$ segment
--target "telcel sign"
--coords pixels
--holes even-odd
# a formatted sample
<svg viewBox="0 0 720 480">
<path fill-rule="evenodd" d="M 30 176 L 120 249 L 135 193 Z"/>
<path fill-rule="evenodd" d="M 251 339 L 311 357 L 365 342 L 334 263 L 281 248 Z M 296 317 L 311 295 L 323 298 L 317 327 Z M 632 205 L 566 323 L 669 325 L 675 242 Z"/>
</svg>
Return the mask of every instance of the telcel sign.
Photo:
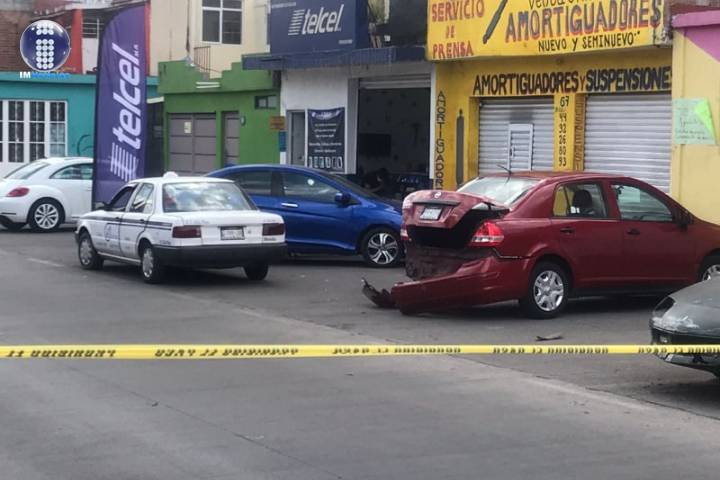
<svg viewBox="0 0 720 480">
<path fill-rule="evenodd" d="M 666 33 L 665 0 L 428 0 L 428 29 L 427 58 L 431 60 L 449 60 L 475 57 L 548 55 L 669 44 L 669 39 Z"/>
<path fill-rule="evenodd" d="M 365 47 L 367 43 L 367 16 L 364 6 L 365 2 L 361 0 L 271 0 L 270 38 L 271 53 L 297 53 L 319 51 L 345 50 Z"/>
</svg>

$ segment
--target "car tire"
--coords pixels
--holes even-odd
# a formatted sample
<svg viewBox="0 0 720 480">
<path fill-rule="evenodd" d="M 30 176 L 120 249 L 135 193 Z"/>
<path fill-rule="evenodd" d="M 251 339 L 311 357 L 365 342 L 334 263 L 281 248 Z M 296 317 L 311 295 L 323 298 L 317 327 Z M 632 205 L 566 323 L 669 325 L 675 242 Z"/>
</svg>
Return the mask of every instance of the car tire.
<svg viewBox="0 0 720 480">
<path fill-rule="evenodd" d="M 720 277 L 720 255 L 711 255 L 706 257 L 702 263 L 700 269 L 698 273 L 698 281 L 703 281 L 708 280 L 711 278 Z"/>
<path fill-rule="evenodd" d="M 19 231 L 27 224 L 25 223 L 19 223 L 13 222 L 5 218 L 0 218 L 0 225 L 1 225 L 6 229 L 14 232 Z"/>
<path fill-rule="evenodd" d="M 255 265 L 244 267 L 245 274 L 249 280 L 254 281 L 260 281 L 264 280 L 267 276 L 269 271 L 269 266 L 266 264 L 258 264 L 260 265 Z"/>
<path fill-rule="evenodd" d="M 361 241 L 361 253 L 366 264 L 371 267 L 376 268 L 390 268 L 396 266 L 400 260 L 402 255 L 402 246 L 398 232 L 389 228 L 381 227 L 372 229 L 365 234 Z"/>
<path fill-rule="evenodd" d="M 33 204 L 29 211 L 28 218 L 28 223 L 33 231 L 46 233 L 56 231 L 64 222 L 64 211 L 60 203 L 55 200 L 47 198 L 39 200 Z"/>
<path fill-rule="evenodd" d="M 102 257 L 97 252 L 92 242 L 90 235 L 86 232 L 82 232 L 79 237 L 78 242 L 78 258 L 81 268 L 88 270 L 99 270 L 102 268 L 104 261 Z"/>
<path fill-rule="evenodd" d="M 532 270 L 529 281 L 526 295 L 520 299 L 520 305 L 526 316 L 531 318 L 544 319 L 554 318 L 562 312 L 566 306 L 570 290 L 570 284 L 568 275 L 564 268 L 553 262 L 539 262 Z"/>
<path fill-rule="evenodd" d="M 157 284 L 162 283 L 165 277 L 166 268 L 162 262 L 158 257 L 153 247 L 149 243 L 145 243 L 141 248 L 140 255 L 141 263 L 140 267 L 142 276 L 145 282 L 149 284 Z"/>
</svg>

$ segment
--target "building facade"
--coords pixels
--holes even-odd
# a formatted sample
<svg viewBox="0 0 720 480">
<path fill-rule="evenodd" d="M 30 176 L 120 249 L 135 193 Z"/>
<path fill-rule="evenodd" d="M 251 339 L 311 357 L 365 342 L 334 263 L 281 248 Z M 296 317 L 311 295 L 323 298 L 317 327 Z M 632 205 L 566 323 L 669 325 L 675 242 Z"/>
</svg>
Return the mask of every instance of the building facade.
<svg viewBox="0 0 720 480">
<path fill-rule="evenodd" d="M 279 152 L 279 133 L 271 128 L 272 119 L 279 114 L 278 102 L 279 92 L 276 77 L 271 71 L 243 71 L 240 63 L 236 63 L 219 77 L 209 80 L 196 68 L 183 61 L 160 63 L 159 92 L 163 97 L 165 156 L 166 169 L 182 174 L 204 174 L 227 165 L 255 163 L 277 163 Z"/>
<path fill-rule="evenodd" d="M 280 115 L 285 119 L 287 141 L 279 156 L 280 163 L 307 166 L 356 177 L 359 183 L 368 175 L 382 171 L 400 180 L 411 178 L 421 182 L 429 176 L 429 154 L 431 142 L 430 108 L 433 65 L 425 61 L 425 53 L 426 1 L 306 0 L 291 2 L 271 1 L 270 54 L 243 57 L 244 68 L 273 70 L 281 73 Z"/>
<path fill-rule="evenodd" d="M 720 224 L 720 197 L 716 194 L 717 184 L 720 177 L 720 7 L 716 10 L 681 14 L 673 18 L 674 35 L 673 40 L 673 84 L 672 93 L 674 105 L 674 143 L 672 157 L 672 195 L 697 215 L 704 219 Z"/>
<path fill-rule="evenodd" d="M 232 63 L 240 60 L 241 55 L 268 51 L 268 30 L 269 0 L 151 0 L 150 41 L 151 75 L 157 75 L 158 62 L 175 61 L 188 59 L 204 73 L 210 76 L 219 76 L 223 71 L 232 69 Z"/>
<path fill-rule="evenodd" d="M 645 180 L 663 190 L 669 191 L 672 136 L 672 57 L 668 7 L 658 0 L 635 3 L 595 0 L 579 5 L 552 8 L 500 1 L 471 2 L 475 7 L 461 13 L 444 9 L 445 2 L 429 0 L 428 58 L 436 63 L 434 102 L 435 147 L 433 166 L 435 187 L 452 188 L 475 175 L 502 170 L 580 170 L 626 174 Z"/>
</svg>

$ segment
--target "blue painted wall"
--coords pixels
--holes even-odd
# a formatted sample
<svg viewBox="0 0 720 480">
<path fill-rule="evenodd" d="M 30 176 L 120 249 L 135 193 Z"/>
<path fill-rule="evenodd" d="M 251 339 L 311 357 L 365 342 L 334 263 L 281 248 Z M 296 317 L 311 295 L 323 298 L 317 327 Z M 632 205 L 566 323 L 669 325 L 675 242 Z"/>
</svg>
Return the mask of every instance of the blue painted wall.
<svg viewBox="0 0 720 480">
<path fill-rule="evenodd" d="M 67 101 L 67 155 L 72 156 L 77 155 L 92 156 L 93 150 L 95 93 L 95 75 L 59 75 L 54 78 L 39 78 L 21 79 L 19 72 L 0 72 L 0 99 L 47 100 Z M 148 98 L 157 97 L 157 77 L 149 77 L 148 82 Z"/>
</svg>

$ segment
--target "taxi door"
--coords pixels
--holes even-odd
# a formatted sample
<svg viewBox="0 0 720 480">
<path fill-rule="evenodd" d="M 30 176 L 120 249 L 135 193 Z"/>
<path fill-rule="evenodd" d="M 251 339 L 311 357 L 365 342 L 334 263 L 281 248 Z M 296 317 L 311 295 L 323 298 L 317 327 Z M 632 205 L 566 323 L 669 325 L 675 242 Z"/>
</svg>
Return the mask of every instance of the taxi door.
<svg viewBox="0 0 720 480">
<path fill-rule="evenodd" d="M 154 207 L 154 186 L 149 183 L 140 183 L 129 203 L 129 204 L 120 224 L 120 233 L 119 231 L 121 255 L 126 258 L 139 260 L 139 255 L 137 250 L 138 240 L 140 236 L 147 227 L 148 220 L 152 214 Z"/>
</svg>

